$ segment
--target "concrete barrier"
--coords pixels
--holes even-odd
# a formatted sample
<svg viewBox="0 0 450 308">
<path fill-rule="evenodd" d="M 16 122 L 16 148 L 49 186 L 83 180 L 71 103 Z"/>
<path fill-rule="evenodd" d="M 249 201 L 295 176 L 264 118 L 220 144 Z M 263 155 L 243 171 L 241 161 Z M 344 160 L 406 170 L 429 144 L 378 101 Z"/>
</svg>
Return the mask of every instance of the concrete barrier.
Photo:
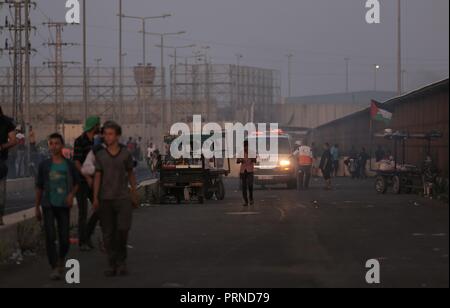
<svg viewBox="0 0 450 308">
<path fill-rule="evenodd" d="M 159 180 L 155 179 L 149 179 L 151 180 L 142 181 L 138 186 L 137 190 L 142 204 L 147 204 L 158 203 L 159 201 Z"/>
<path fill-rule="evenodd" d="M 26 210 L 8 215 L 4 217 L 5 226 L 0 227 L 0 263 L 7 261 L 14 255 L 20 254 L 26 252 L 40 252 L 44 247 L 44 238 L 41 225 L 35 218 L 35 208 Z M 78 208 L 75 201 L 74 206 L 71 211 L 71 228 L 77 226 L 78 218 Z"/>
<path fill-rule="evenodd" d="M 7 180 L 7 190 L 8 194 L 12 194 L 19 193 L 26 191 L 34 191 L 35 187 L 35 182 L 34 178 L 22 178 L 18 179 L 13 179 Z"/>
<path fill-rule="evenodd" d="M 0 262 L 3 262 L 10 258 L 15 252 L 31 251 L 38 247 L 42 241 L 41 234 L 41 229 L 39 223 L 34 219 L 35 215 L 34 209 L 30 209 L 24 211 L 5 216 L 4 219 L 6 225 L 1 227 L 0 228 Z"/>
</svg>

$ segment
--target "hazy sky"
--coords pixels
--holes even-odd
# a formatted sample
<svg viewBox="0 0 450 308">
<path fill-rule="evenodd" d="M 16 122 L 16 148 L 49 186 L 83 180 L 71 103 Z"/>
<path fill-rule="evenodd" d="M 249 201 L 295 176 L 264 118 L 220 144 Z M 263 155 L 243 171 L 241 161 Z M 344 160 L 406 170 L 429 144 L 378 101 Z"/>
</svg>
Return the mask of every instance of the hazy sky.
<svg viewBox="0 0 450 308">
<path fill-rule="evenodd" d="M 281 71 L 283 94 L 286 95 L 287 81 L 287 53 L 293 53 L 293 95 L 305 95 L 341 92 L 345 90 L 345 58 L 350 57 L 350 87 L 351 91 L 370 90 L 374 88 L 373 64 L 380 64 L 382 68 L 378 76 L 379 90 L 394 90 L 396 86 L 396 0 L 381 0 L 381 25 L 368 25 L 365 21 L 365 0 L 123 0 L 125 14 L 147 16 L 158 15 L 165 12 L 175 15 L 169 19 L 152 21 L 146 30 L 157 32 L 187 31 L 186 36 L 168 38 L 167 45 L 181 45 L 194 43 L 211 46 L 210 54 L 214 63 L 236 63 L 235 53 L 243 54 L 242 64 L 276 69 Z M 447 77 L 449 72 L 449 0 L 403 0 L 403 23 L 404 65 L 406 72 L 408 90 Z M 89 61 L 92 66 L 95 58 L 103 58 L 103 65 L 118 65 L 118 21 L 117 14 L 118 0 L 88 0 L 88 32 Z M 48 29 L 41 24 L 48 18 L 63 22 L 65 14 L 64 0 L 38 0 L 38 8 L 32 15 L 33 23 L 39 26 L 37 33 L 33 38 L 33 45 L 40 50 L 33 58 L 33 64 L 41 65 L 51 53 L 42 44 L 49 36 Z M 132 66 L 142 60 L 140 22 L 131 20 L 124 20 L 124 50 L 127 54 L 126 65 Z M 81 26 L 69 26 L 63 34 L 66 42 L 81 42 Z M 157 38 L 148 38 L 148 57 L 153 64 L 160 64 L 159 50 L 153 46 L 158 43 Z M 70 61 L 81 61 L 81 47 L 71 47 L 64 50 L 64 59 Z M 4 56 L 0 60 L 0 65 L 4 66 L 9 64 L 8 58 Z M 8 10 L 3 8 L 1 13 L 2 21 Z M 2 46 L 6 35 L 1 36 Z M 181 55 L 192 54 L 185 50 Z"/>
</svg>

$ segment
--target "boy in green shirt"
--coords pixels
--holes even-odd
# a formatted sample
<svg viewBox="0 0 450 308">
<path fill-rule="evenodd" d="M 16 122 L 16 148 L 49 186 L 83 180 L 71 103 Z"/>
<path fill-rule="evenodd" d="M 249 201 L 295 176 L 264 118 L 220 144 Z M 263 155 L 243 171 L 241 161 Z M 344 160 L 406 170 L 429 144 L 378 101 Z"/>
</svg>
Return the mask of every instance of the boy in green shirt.
<svg viewBox="0 0 450 308">
<path fill-rule="evenodd" d="M 65 260 L 70 248 L 70 211 L 73 205 L 73 200 L 79 184 L 79 177 L 74 164 L 62 156 L 62 151 L 64 147 L 64 140 L 61 135 L 54 133 L 48 139 L 48 146 L 51 154 L 51 158 L 42 162 L 39 166 L 38 175 L 36 179 L 36 217 L 40 222 L 43 221 L 46 237 L 46 244 L 47 254 L 52 270 L 50 277 L 53 280 L 61 280 L 65 264 Z M 58 252 L 56 245 L 56 235 L 55 221 L 57 225 L 59 250 Z"/>
</svg>

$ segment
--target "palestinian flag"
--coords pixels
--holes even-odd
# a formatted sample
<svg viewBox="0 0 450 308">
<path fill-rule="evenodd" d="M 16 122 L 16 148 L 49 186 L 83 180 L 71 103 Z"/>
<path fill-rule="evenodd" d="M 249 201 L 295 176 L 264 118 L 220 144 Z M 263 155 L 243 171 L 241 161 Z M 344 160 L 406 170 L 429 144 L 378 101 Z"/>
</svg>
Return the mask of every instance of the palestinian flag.
<svg viewBox="0 0 450 308">
<path fill-rule="evenodd" d="M 393 114 L 390 112 L 381 108 L 380 107 L 381 104 L 375 101 L 372 101 L 371 106 L 371 116 L 372 120 L 386 122 L 384 123 L 389 123 L 392 119 L 393 118 Z"/>
</svg>

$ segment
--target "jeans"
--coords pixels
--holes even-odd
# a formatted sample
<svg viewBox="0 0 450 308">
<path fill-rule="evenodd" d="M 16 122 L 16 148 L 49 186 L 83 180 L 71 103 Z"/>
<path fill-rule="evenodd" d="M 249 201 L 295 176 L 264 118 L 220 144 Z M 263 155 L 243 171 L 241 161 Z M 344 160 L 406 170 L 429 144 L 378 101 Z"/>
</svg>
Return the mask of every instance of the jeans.
<svg viewBox="0 0 450 308">
<path fill-rule="evenodd" d="M 111 268 L 115 268 L 126 264 L 128 235 L 131 228 L 132 218 L 132 207 L 131 200 L 101 200 L 99 212 L 101 226 L 102 228 L 104 245 L 108 256 L 108 263 Z"/>
<path fill-rule="evenodd" d="M 360 171 L 360 176 L 362 179 L 366 179 L 367 177 L 366 169 L 367 167 L 367 161 L 361 161 L 360 168 L 359 173 Z"/>
<path fill-rule="evenodd" d="M 304 189 L 308 189 L 309 187 L 311 176 L 312 166 L 300 166 L 299 169 L 297 180 L 297 187 L 299 190 Z"/>
<path fill-rule="evenodd" d="M 70 247 L 70 208 L 46 207 L 42 209 L 43 211 L 43 217 L 46 240 L 46 249 L 49 263 L 53 269 L 57 268 L 59 264 L 59 261 L 63 261 L 68 254 Z M 58 234 L 59 252 L 58 251 L 56 245 L 56 234 Z M 57 233 L 55 226 L 55 220 L 57 225 Z"/>
<path fill-rule="evenodd" d="M 20 178 L 25 176 L 25 151 L 21 150 L 18 150 L 17 152 L 17 156 L 15 162 L 16 177 Z"/>
<path fill-rule="evenodd" d="M 95 231 L 96 226 L 99 220 L 98 212 L 93 212 L 91 216 L 88 221 L 88 214 L 89 210 L 88 205 L 88 200 L 92 200 L 92 192 L 87 183 L 86 182 L 82 182 L 77 193 L 76 197 L 78 205 L 79 210 L 78 217 L 78 230 L 79 244 L 80 246 L 86 244 L 91 238 Z"/>
<path fill-rule="evenodd" d="M 333 163 L 333 168 L 334 176 L 337 177 L 339 169 L 339 160 L 334 160 Z"/>
<path fill-rule="evenodd" d="M 249 202 L 248 193 L 250 197 L 250 202 L 253 202 L 253 194 L 254 178 L 254 174 L 245 172 L 246 173 L 241 174 L 241 180 L 242 188 L 243 198 L 246 204 L 250 203 Z"/>
</svg>

